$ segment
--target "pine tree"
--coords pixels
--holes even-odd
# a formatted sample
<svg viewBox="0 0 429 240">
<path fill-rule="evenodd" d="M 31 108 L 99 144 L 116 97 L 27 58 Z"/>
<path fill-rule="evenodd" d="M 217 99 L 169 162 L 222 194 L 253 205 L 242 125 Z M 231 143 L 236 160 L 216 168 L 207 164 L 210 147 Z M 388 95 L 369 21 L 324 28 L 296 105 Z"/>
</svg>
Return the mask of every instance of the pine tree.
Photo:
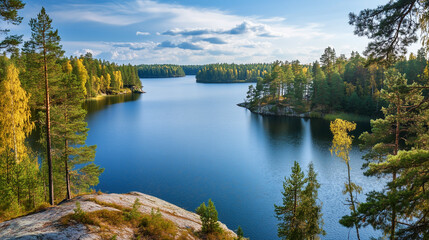
<svg viewBox="0 0 429 240">
<path fill-rule="evenodd" d="M 404 168 L 404 166 L 396 165 L 397 168 L 390 168 L 388 172 L 382 167 L 395 159 L 401 160 L 396 156 L 400 150 L 408 150 L 425 148 L 427 142 L 424 137 L 428 131 L 428 115 L 427 111 L 428 105 L 427 100 L 422 95 L 422 89 L 425 87 L 420 86 L 416 83 L 409 85 L 405 76 L 394 70 L 390 70 L 386 73 L 385 88 L 381 93 L 382 98 L 389 103 L 387 107 L 383 108 L 384 118 L 371 121 L 372 133 L 365 132 L 360 137 L 363 143 L 361 147 L 370 151 L 364 156 L 368 163 L 364 165 L 369 168 L 365 175 L 370 176 L 385 177 L 389 176 L 391 180 L 382 191 L 373 191 L 367 194 L 367 200 L 359 209 L 361 217 L 366 219 L 367 224 L 371 224 L 376 229 L 380 229 L 392 239 L 396 238 L 398 223 L 402 226 L 407 226 L 406 220 L 410 217 L 408 213 L 400 210 L 398 203 L 402 198 L 402 192 L 403 188 L 396 187 L 399 178 L 403 177 L 399 169 Z"/>
<path fill-rule="evenodd" d="M 86 179 L 80 176 L 79 170 L 71 170 L 77 165 L 81 166 L 94 160 L 96 146 L 85 146 L 88 129 L 85 121 L 86 111 L 82 108 L 82 104 L 85 98 L 85 87 L 82 83 L 82 78 L 72 73 L 70 61 L 64 63 L 65 74 L 59 83 L 59 89 L 56 95 L 56 104 L 52 109 L 52 121 L 55 123 L 52 129 L 53 141 L 53 148 L 58 152 L 60 152 L 61 160 L 58 165 L 61 163 L 65 171 L 59 175 L 65 178 L 66 194 L 66 199 L 70 199 L 72 194 L 72 187 L 74 187 L 74 193 L 85 192 L 89 188 L 81 188 L 84 185 L 92 186 L 94 181 L 83 183 L 92 177 L 87 176 Z M 80 59 L 76 65 L 78 69 L 76 73 L 79 74 L 86 73 L 85 67 L 79 63 Z M 96 183 L 98 183 L 98 177 L 103 170 L 98 167 L 90 174 L 95 174 L 93 177 L 97 179 Z M 74 183 L 70 177 L 70 173 L 73 173 Z"/>
<path fill-rule="evenodd" d="M 23 18 L 18 15 L 18 10 L 23 9 L 25 5 L 21 0 L 0 0 L 0 19 L 1 21 L 9 24 L 18 25 L 20 24 Z M 22 35 L 9 35 L 4 40 L 0 42 L 0 49 L 6 49 L 8 52 L 12 52 L 16 53 L 17 49 L 16 47 L 22 42 Z M 0 29 L 0 34 L 8 34 L 10 31 L 10 29 Z"/>
<path fill-rule="evenodd" d="M 335 71 L 335 65 L 337 57 L 336 56 L 335 49 L 330 47 L 329 47 L 325 49 L 320 59 L 320 62 L 325 73 L 329 75 Z"/>
<path fill-rule="evenodd" d="M 304 231 L 308 238 L 309 239 L 316 239 L 317 235 L 321 234 L 322 235 L 326 234 L 323 229 L 322 208 L 320 204 L 318 204 L 318 189 L 321 187 L 317 180 L 317 174 L 314 170 L 313 163 L 310 163 L 308 169 L 307 177 L 305 181 L 307 182 L 304 192 L 304 197 L 305 195 L 304 201 L 306 222 L 306 226 Z"/>
<path fill-rule="evenodd" d="M 219 227 L 218 218 L 218 213 L 215 207 L 213 202 L 209 199 L 207 207 L 204 202 L 196 209 L 196 213 L 201 216 L 200 217 L 202 222 L 202 232 L 207 234 L 210 233 L 216 233 L 221 231 L 221 228 Z"/>
<path fill-rule="evenodd" d="M 317 175 L 314 170 L 313 164 L 309 164 L 308 176 L 306 177 L 297 162 L 294 162 L 294 166 L 292 168 L 292 173 L 289 178 L 285 178 L 283 185 L 284 191 L 282 192 L 283 196 L 283 204 L 279 206 L 274 204 L 276 217 L 280 222 L 278 225 L 278 236 L 283 239 L 316 239 L 319 234 L 324 235 L 325 233 L 322 228 L 323 222 L 321 210 L 321 206 L 318 202 L 318 189 L 321 187 L 317 180 Z"/>
<path fill-rule="evenodd" d="M 45 107 L 45 119 L 46 141 L 46 155 L 48 167 L 49 195 L 49 201 L 52 206 L 54 203 L 54 194 L 53 169 L 51 147 L 51 133 L 50 110 L 51 97 L 50 90 L 50 83 L 56 76 L 55 69 L 56 62 L 63 54 L 60 43 L 60 38 L 58 34 L 58 30 L 53 30 L 52 25 L 52 21 L 46 13 L 45 9 L 43 7 L 36 18 L 31 19 L 29 24 L 31 28 L 32 35 L 29 41 L 24 44 L 24 51 L 30 57 L 26 59 L 34 62 L 33 64 L 36 71 L 41 71 L 43 76 L 44 85 L 45 93 L 44 99 Z"/>
<path fill-rule="evenodd" d="M 423 44 L 429 48 L 429 40 L 428 36 L 429 32 L 429 16 L 428 12 L 429 6 L 429 2 L 425 0 L 393 0 L 374 9 L 368 9 L 362 10 L 357 16 L 354 12 L 349 14 L 349 24 L 354 25 L 355 29 L 354 33 L 359 36 L 366 36 L 372 40 L 368 45 L 365 54 L 380 62 L 391 63 L 395 60 L 397 56 L 405 55 L 407 47 L 418 40 L 417 35 L 419 29 L 422 34 Z"/>
<path fill-rule="evenodd" d="M 351 177 L 350 158 L 349 153 L 351 149 L 352 143 L 352 137 L 348 135 L 348 132 L 355 130 L 356 124 L 341 119 L 337 119 L 330 123 L 330 128 L 333 135 L 332 146 L 330 150 L 332 155 L 334 152 L 336 156 L 340 158 L 346 163 L 347 169 L 347 180 L 343 193 L 349 195 L 347 201 L 351 211 L 351 215 L 344 216 L 340 221 L 341 224 L 345 226 L 350 228 L 355 226 L 356 231 L 358 240 L 360 239 L 359 230 L 360 225 L 357 219 L 357 205 L 358 205 L 355 194 L 359 194 L 362 190 L 360 186 L 352 182 Z"/>
<path fill-rule="evenodd" d="M 285 179 L 283 183 L 283 187 L 284 191 L 282 192 L 283 198 L 283 204 L 279 206 L 274 204 L 275 209 L 275 213 L 277 218 L 280 222 L 278 225 L 278 236 L 283 239 L 305 239 L 305 216 L 304 207 L 302 203 L 303 199 L 303 189 L 305 182 L 304 174 L 301 169 L 298 163 L 295 161 L 292 169 L 292 173 L 290 177 Z"/>
<path fill-rule="evenodd" d="M 374 192 L 368 195 L 367 202 L 362 204 L 359 210 L 365 213 L 372 213 L 369 217 L 370 222 L 375 228 L 384 229 L 375 225 L 378 222 L 381 226 L 385 226 L 385 221 L 390 218 L 390 206 L 394 206 L 398 217 L 396 231 L 394 235 L 391 239 L 429 239 L 429 199 L 427 196 L 427 189 L 429 186 L 429 151 L 426 149 L 415 149 L 407 151 L 399 151 L 397 155 L 390 155 L 385 162 L 378 164 L 370 164 L 368 172 L 390 174 L 394 172 L 399 175 L 396 179 L 388 182 L 387 186 L 391 189 L 396 189 L 396 191 L 378 193 Z M 395 205 L 390 204 L 394 201 Z"/>
<path fill-rule="evenodd" d="M 243 239 L 244 235 L 244 233 L 241 227 L 242 226 L 238 226 L 237 232 L 237 236 L 238 236 L 237 240 L 239 240 Z"/>
</svg>

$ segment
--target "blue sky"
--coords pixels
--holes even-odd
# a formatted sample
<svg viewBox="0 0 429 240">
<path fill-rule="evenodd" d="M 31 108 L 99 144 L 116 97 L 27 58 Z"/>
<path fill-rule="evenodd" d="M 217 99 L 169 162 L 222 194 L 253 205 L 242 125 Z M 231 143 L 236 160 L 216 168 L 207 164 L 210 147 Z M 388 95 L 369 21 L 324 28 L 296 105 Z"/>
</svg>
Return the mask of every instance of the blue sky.
<svg viewBox="0 0 429 240">
<path fill-rule="evenodd" d="M 353 27 L 348 25 L 348 12 L 357 12 L 365 8 L 372 8 L 384 3 L 388 0 L 361 0 L 357 1 L 345 0 L 267 0 L 263 1 L 249 0 L 179 0 L 175 1 L 157 0 L 90 1 L 78 0 L 59 0 L 25 1 L 27 5 L 20 13 L 24 18 L 22 25 L 11 27 L 13 31 L 24 34 L 26 40 L 30 35 L 28 23 L 30 19 L 35 17 L 43 5 L 53 20 L 54 27 L 58 29 L 67 55 L 79 55 L 89 51 L 96 57 L 120 63 L 141 64 L 146 63 L 202 64 L 219 62 L 236 63 L 269 62 L 276 60 L 299 60 L 306 63 L 319 59 L 324 49 L 328 46 L 334 47 L 338 53 L 349 55 L 352 50 L 362 52 L 369 41 L 367 39 L 353 35 Z"/>
</svg>

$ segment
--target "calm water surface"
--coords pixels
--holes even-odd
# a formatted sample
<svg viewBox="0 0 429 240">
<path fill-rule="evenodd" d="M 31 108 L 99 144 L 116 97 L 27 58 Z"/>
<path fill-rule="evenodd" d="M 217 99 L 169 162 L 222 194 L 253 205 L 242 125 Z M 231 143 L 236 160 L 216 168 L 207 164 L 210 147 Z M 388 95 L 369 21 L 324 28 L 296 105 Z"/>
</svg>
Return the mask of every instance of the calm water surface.
<svg viewBox="0 0 429 240">
<path fill-rule="evenodd" d="M 319 119 L 306 120 L 297 118 L 275 117 L 261 117 L 235 105 L 242 102 L 249 84 L 196 84 L 194 75 L 182 78 L 160 79 L 142 79 L 146 94 L 108 97 L 102 100 L 87 102 L 89 131 L 88 144 L 97 144 L 97 153 L 95 162 L 105 168 L 97 188 L 105 192 L 125 193 L 131 191 L 138 191 L 155 196 L 192 211 L 203 202 L 211 198 L 214 202 L 219 213 L 219 219 L 231 229 L 235 229 L 241 225 L 247 237 L 256 240 L 277 239 L 277 221 L 274 216 L 274 204 L 281 204 L 282 181 L 289 175 L 294 161 L 298 161 L 305 170 L 310 161 L 314 163 L 321 186 L 319 193 L 323 206 L 324 228 L 327 234 L 323 239 L 347 239 L 349 231 L 337 222 L 347 211 L 347 206 L 343 205 L 345 197 L 342 193 L 343 183 L 346 179 L 346 165 L 339 159 L 331 156 L 329 150 L 332 137 L 329 130 L 329 122 Z M 377 179 L 364 177 L 360 169 L 363 161 L 356 145 L 351 153 L 352 179 L 368 191 L 381 184 Z M 361 230 L 361 239 L 368 239 L 375 234 L 371 228 Z M 358 124 L 356 135 L 369 128 L 369 124 Z M 356 239 L 355 231 L 350 231 L 350 239 Z"/>
</svg>

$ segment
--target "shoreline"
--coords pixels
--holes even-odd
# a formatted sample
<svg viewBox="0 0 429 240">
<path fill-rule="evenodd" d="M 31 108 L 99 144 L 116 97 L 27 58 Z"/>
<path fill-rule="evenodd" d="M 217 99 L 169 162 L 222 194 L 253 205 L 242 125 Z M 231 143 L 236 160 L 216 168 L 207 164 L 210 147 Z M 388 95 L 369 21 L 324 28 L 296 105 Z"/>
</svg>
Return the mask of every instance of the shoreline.
<svg viewBox="0 0 429 240">
<path fill-rule="evenodd" d="M 94 97 L 86 98 L 85 101 L 90 100 L 99 100 L 104 98 L 107 97 L 122 95 L 131 94 L 140 94 L 147 93 L 141 89 L 143 88 L 136 89 L 126 88 L 124 88 L 125 91 L 123 91 L 117 92 L 113 94 L 109 94 L 105 93 L 99 94 L 98 95 Z"/>
<path fill-rule="evenodd" d="M 311 111 L 303 113 L 296 113 L 293 108 L 288 106 L 284 107 L 280 107 L 276 105 L 272 104 L 268 104 L 263 106 L 261 106 L 255 109 L 250 108 L 248 103 L 243 102 L 235 105 L 248 109 L 250 112 L 264 116 L 277 116 L 281 117 L 282 116 L 286 117 L 311 118 L 323 119 L 328 121 L 332 121 L 338 118 L 354 122 L 364 122 L 369 123 L 372 117 L 368 116 L 348 113 L 342 112 L 332 113 L 328 113 L 324 114 L 319 112 L 313 112 Z"/>
</svg>

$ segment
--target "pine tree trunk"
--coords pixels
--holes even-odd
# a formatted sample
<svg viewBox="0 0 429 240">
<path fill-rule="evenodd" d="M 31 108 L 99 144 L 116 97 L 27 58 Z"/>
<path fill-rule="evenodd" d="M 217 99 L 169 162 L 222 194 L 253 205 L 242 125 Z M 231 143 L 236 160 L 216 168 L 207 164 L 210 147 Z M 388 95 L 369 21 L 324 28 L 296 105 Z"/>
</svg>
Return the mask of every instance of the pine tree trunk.
<svg viewBox="0 0 429 240">
<path fill-rule="evenodd" d="M 348 173 L 348 180 L 349 190 L 350 200 L 352 205 L 353 213 L 354 214 L 356 213 L 356 209 L 354 200 L 353 196 L 353 192 L 351 186 L 351 177 L 349 161 L 346 161 Z M 360 240 L 359 228 L 358 227 L 356 223 L 355 222 L 355 226 L 358 240 Z"/>
<path fill-rule="evenodd" d="M 394 154 L 392 155 L 396 155 L 398 154 L 399 146 L 399 141 L 400 125 L 399 121 L 400 109 L 400 97 L 398 93 L 397 98 L 398 102 L 397 103 L 396 121 L 395 138 L 395 143 Z M 391 224 L 390 239 L 393 240 L 395 239 L 396 219 L 396 206 L 394 202 L 392 205 L 392 214 L 391 219 L 392 217 Z M 392 178 L 393 182 L 396 180 L 396 171 L 394 171 L 393 174 Z M 395 189 L 392 189 L 393 192 L 395 192 Z"/>
<path fill-rule="evenodd" d="M 47 156 L 48 168 L 49 190 L 49 203 L 54 206 L 54 197 L 53 176 L 53 167 L 51 155 L 51 142 L 50 119 L 50 104 L 49 91 L 48 76 L 47 67 L 46 48 L 45 35 L 45 31 L 43 31 L 43 53 L 44 69 L 45 91 L 45 96 L 46 118 L 46 132 Z"/>
<path fill-rule="evenodd" d="M 66 182 L 67 194 L 66 198 L 67 200 L 71 199 L 70 182 L 69 172 L 68 163 L 68 141 L 66 138 L 65 143 L 65 156 L 64 160 L 65 166 L 65 172 Z"/>
</svg>

